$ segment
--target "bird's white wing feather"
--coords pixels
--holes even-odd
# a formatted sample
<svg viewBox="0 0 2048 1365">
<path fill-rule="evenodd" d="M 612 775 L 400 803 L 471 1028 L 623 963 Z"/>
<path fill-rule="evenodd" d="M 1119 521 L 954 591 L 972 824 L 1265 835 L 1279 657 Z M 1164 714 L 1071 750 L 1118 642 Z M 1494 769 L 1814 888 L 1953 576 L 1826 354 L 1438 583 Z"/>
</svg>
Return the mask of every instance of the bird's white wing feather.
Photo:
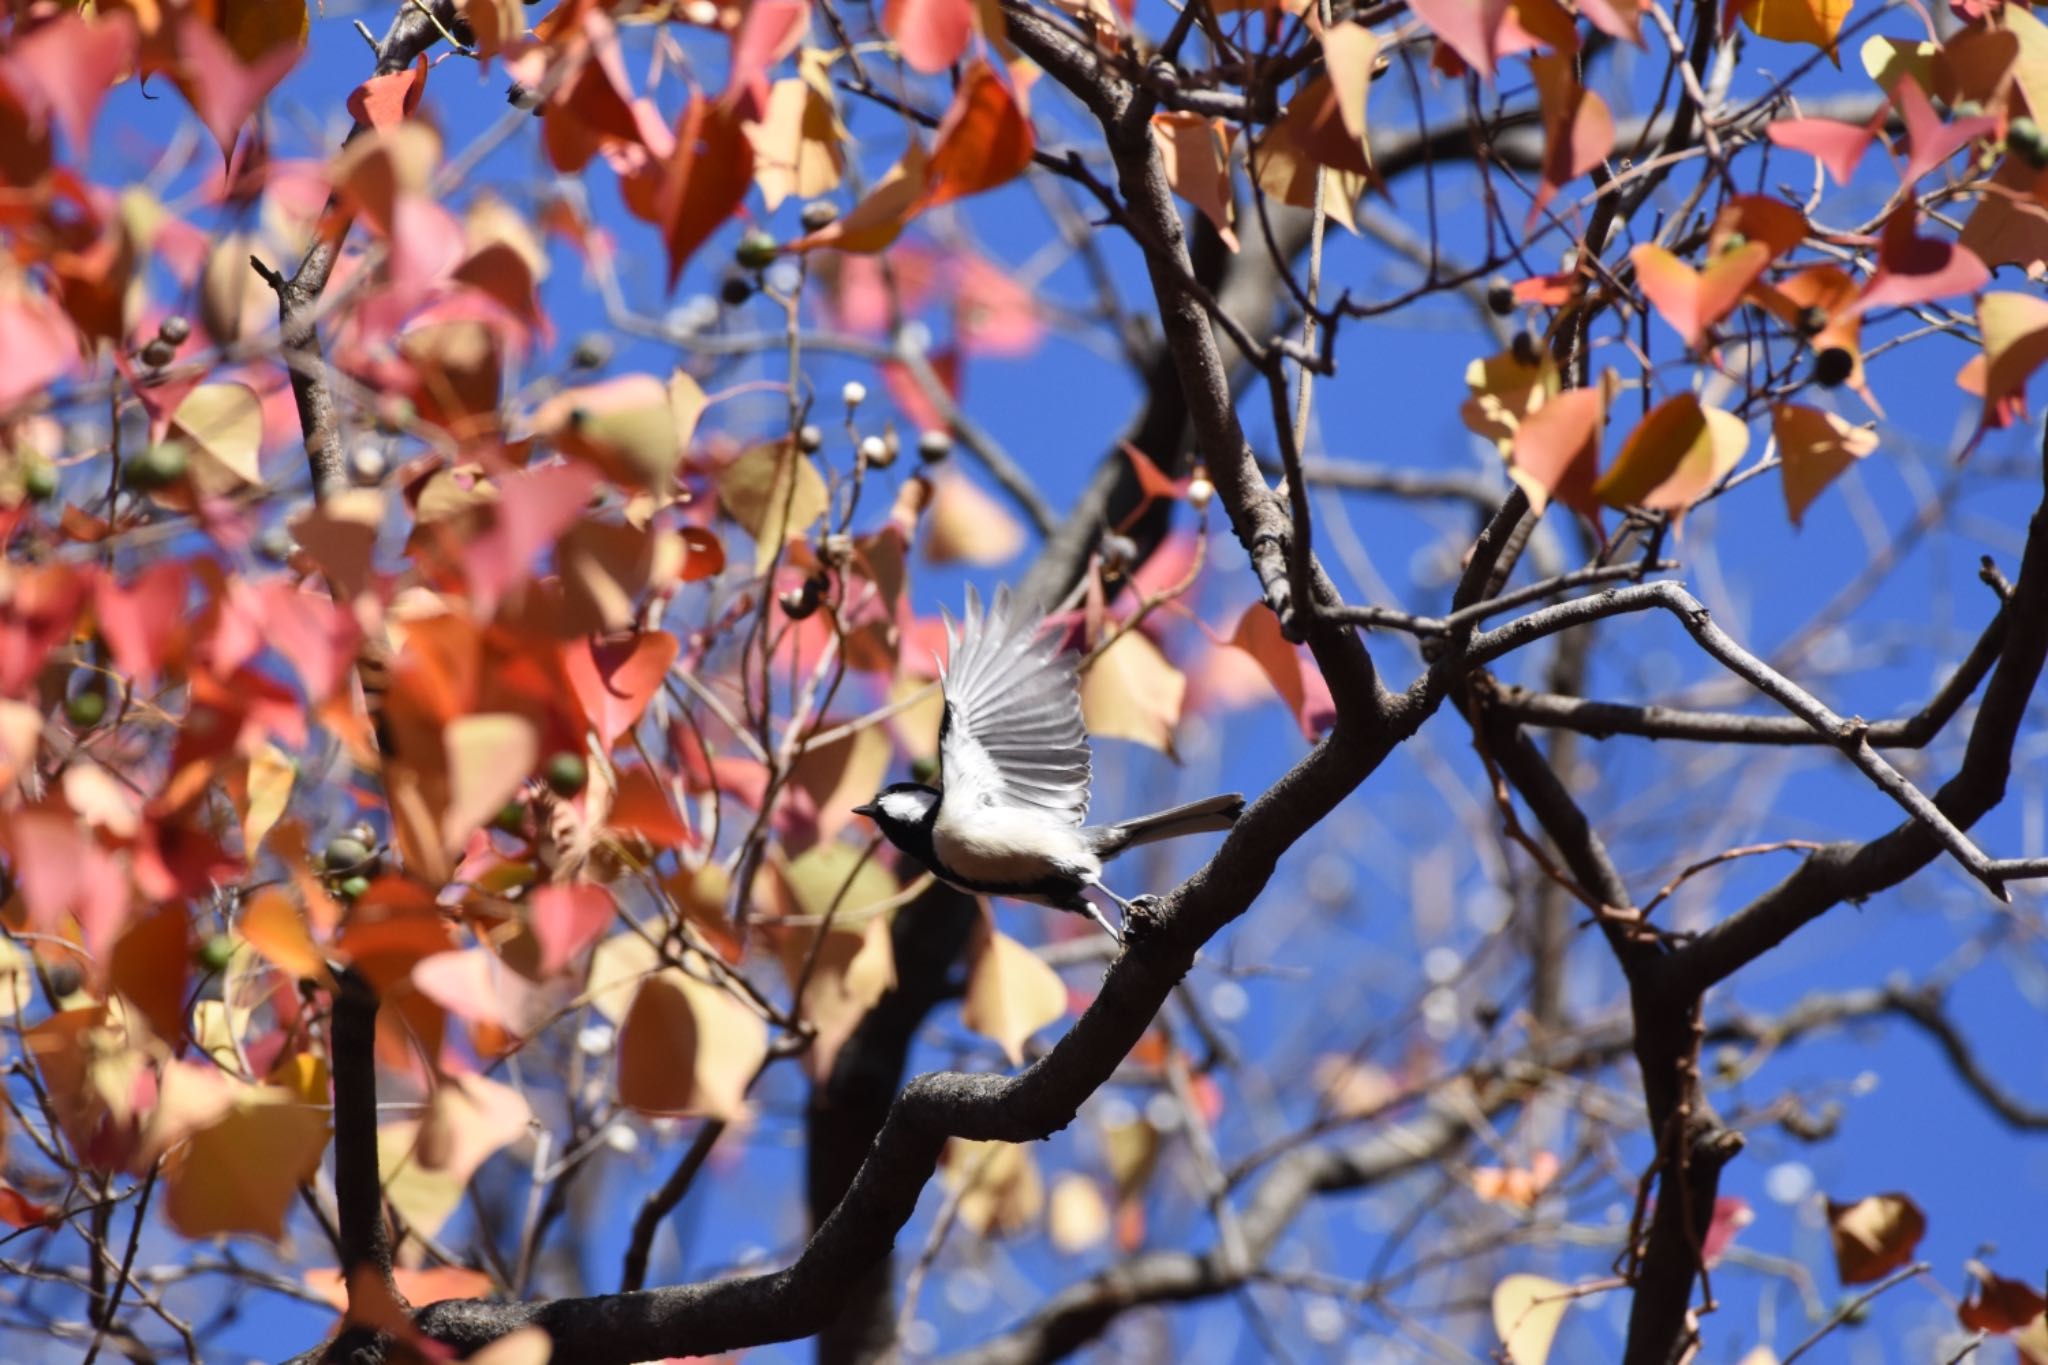
<svg viewBox="0 0 2048 1365">
<path fill-rule="evenodd" d="M 1000 588 L 984 613 L 977 593 L 970 587 L 964 620 L 957 626 L 947 618 L 949 657 L 942 674 L 945 707 L 940 753 L 946 812 L 957 817 L 978 807 L 1003 806 L 1031 811 L 1073 827 L 1084 823 L 1089 804 L 1090 754 L 1082 718 L 1075 659 L 1062 653 L 1056 641 L 1040 640 L 1042 616 L 1021 608 L 1006 588 Z"/>
</svg>

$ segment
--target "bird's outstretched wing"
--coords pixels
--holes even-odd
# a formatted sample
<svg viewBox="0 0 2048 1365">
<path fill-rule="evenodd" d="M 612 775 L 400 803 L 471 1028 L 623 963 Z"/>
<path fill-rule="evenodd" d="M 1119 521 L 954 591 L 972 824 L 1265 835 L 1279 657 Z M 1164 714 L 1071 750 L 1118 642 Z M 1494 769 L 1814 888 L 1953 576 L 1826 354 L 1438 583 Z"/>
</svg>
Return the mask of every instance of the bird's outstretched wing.
<svg viewBox="0 0 2048 1365">
<path fill-rule="evenodd" d="M 947 806 L 963 810 L 982 805 L 1000 805 L 1031 811 L 1072 826 L 1083 824 L 1089 805 L 1090 753 L 1082 718 L 1075 659 L 1062 653 L 1058 641 L 1041 639 L 1042 615 L 1022 607 L 1003 586 L 984 613 L 978 594 L 970 586 L 964 620 L 958 626 L 946 617 L 949 657 L 943 671 L 944 714 L 940 739 L 941 772 Z"/>
</svg>

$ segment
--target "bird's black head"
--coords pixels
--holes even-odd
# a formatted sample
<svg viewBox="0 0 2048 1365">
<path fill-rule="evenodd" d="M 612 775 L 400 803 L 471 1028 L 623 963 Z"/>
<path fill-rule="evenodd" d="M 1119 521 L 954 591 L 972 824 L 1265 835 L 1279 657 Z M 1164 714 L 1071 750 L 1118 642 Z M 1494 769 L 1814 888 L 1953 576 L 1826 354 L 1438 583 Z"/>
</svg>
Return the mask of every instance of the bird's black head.
<svg viewBox="0 0 2048 1365">
<path fill-rule="evenodd" d="M 872 819 L 892 844 L 929 865 L 932 857 L 932 827 L 938 813 L 940 794 L 936 789 L 919 783 L 903 782 L 885 787 L 871 802 L 855 808 L 855 813 Z"/>
</svg>

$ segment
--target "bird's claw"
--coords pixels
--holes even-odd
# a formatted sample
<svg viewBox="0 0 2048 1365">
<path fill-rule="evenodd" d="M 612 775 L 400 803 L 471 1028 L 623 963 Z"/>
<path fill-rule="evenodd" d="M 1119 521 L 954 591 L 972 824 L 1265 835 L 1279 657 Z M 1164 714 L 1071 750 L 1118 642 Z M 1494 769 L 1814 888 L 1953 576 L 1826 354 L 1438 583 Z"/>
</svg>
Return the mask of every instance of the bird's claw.
<svg viewBox="0 0 2048 1365">
<path fill-rule="evenodd" d="M 1128 946 L 1146 937 L 1163 924 L 1164 899 L 1156 894 L 1144 894 L 1130 899 L 1125 916 L 1123 942 Z"/>
</svg>

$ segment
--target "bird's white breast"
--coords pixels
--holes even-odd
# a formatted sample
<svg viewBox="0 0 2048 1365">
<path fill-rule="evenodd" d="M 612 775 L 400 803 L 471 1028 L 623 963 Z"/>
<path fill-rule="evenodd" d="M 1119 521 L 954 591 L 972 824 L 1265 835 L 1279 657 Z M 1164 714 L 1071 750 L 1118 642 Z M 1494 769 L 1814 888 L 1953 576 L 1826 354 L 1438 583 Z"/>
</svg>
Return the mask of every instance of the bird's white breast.
<svg viewBox="0 0 2048 1365">
<path fill-rule="evenodd" d="M 1001 805 L 973 806 L 961 812 L 948 799 L 933 826 L 933 851 L 940 863 L 959 878 L 981 884 L 1023 886 L 1054 876 L 1076 876 L 1088 881 L 1101 870 L 1099 862 L 1077 827 L 1051 823 L 1044 815 Z"/>
</svg>

